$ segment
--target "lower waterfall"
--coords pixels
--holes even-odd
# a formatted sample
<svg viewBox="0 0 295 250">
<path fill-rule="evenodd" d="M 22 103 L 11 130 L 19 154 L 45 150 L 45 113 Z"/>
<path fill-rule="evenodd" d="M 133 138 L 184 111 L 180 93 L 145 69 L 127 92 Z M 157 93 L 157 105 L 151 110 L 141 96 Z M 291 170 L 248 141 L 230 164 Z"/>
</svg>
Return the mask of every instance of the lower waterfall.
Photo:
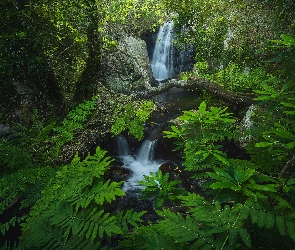
<svg viewBox="0 0 295 250">
<path fill-rule="evenodd" d="M 123 162 L 123 167 L 131 170 L 132 172 L 131 176 L 125 181 L 123 188 L 124 191 L 141 188 L 141 187 L 138 183 L 139 180 L 144 180 L 144 175 L 148 176 L 151 172 L 154 173 L 157 171 L 163 162 L 164 161 L 158 161 L 154 160 L 154 156 L 157 140 L 149 141 L 151 140 L 145 140 L 135 155 L 136 156 L 132 156 L 129 151 L 128 144 L 127 140 L 122 136 L 117 137 L 117 138 L 118 151 L 118 155 L 119 159 Z"/>
</svg>

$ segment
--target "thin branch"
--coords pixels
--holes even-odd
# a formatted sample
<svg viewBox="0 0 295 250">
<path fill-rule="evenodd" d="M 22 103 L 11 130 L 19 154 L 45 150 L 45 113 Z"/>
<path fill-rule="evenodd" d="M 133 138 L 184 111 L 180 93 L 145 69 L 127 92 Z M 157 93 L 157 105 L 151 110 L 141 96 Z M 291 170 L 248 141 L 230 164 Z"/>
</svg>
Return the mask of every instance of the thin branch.
<svg viewBox="0 0 295 250">
<path fill-rule="evenodd" d="M 290 166 L 292 166 L 295 162 L 295 155 L 293 155 L 292 158 L 293 159 L 291 159 L 287 162 L 282 170 L 279 175 L 279 178 L 281 178 Z"/>
</svg>

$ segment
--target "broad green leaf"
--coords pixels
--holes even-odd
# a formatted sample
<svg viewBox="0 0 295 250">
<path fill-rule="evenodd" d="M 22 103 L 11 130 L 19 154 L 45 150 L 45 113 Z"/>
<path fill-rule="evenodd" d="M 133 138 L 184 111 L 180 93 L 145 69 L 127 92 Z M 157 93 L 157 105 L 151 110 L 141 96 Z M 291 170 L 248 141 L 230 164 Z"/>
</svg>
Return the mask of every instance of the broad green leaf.
<svg viewBox="0 0 295 250">
<path fill-rule="evenodd" d="M 203 101 L 200 105 L 198 110 L 201 117 L 202 116 L 205 114 L 206 110 L 206 103 Z"/>
<path fill-rule="evenodd" d="M 285 235 L 286 231 L 284 230 L 286 230 L 284 221 L 283 217 L 279 216 L 276 216 L 276 224 L 279 231 L 281 235 Z"/>
<path fill-rule="evenodd" d="M 295 185 L 295 178 L 292 178 L 290 179 L 286 182 L 286 185 Z"/>
<path fill-rule="evenodd" d="M 295 141 L 291 141 L 293 142 L 289 142 L 287 145 L 287 148 L 290 149 L 294 148 L 295 146 Z"/>
<path fill-rule="evenodd" d="M 250 209 L 248 207 L 244 206 L 240 209 L 240 219 L 243 220 L 247 219 L 249 215 L 250 211 Z"/>
<path fill-rule="evenodd" d="M 294 222 L 288 221 L 286 221 L 286 223 L 287 231 L 289 235 L 292 239 L 294 242 L 295 240 L 295 226 Z"/>
<path fill-rule="evenodd" d="M 238 183 L 242 183 L 249 179 L 255 172 L 255 170 L 253 169 L 248 169 L 244 170 L 241 168 L 236 168 L 234 171 L 234 175 L 235 179 Z"/>
<path fill-rule="evenodd" d="M 277 135 L 283 138 L 287 138 L 290 139 L 294 138 L 294 135 L 288 131 L 284 128 L 281 127 L 275 128 L 270 131 Z"/>
<path fill-rule="evenodd" d="M 229 162 L 226 158 L 221 155 L 219 151 L 213 151 L 212 154 L 220 161 L 226 165 L 230 164 L 229 163 Z"/>
<path fill-rule="evenodd" d="M 295 38 L 289 35 L 283 34 L 282 33 L 281 38 L 284 42 L 284 44 L 288 45 L 292 45 L 295 46 Z"/>
<path fill-rule="evenodd" d="M 268 229 L 272 228 L 274 226 L 275 220 L 275 215 L 271 213 L 268 212 L 264 214 L 266 215 L 265 219 L 265 224 L 264 226 Z"/>
<path fill-rule="evenodd" d="M 251 210 L 250 208 L 250 212 L 251 222 L 254 224 L 258 222 L 258 218 L 257 209 L 252 208 Z"/>
<path fill-rule="evenodd" d="M 267 184 L 261 185 L 252 183 L 250 184 L 246 184 L 245 187 L 246 187 L 253 190 L 257 190 L 271 192 L 275 193 L 277 192 L 277 188 L 281 185 L 277 184 Z"/>
<path fill-rule="evenodd" d="M 258 217 L 258 221 L 257 223 L 260 228 L 264 226 L 265 222 L 266 214 L 265 212 L 261 210 L 257 210 Z"/>
<path fill-rule="evenodd" d="M 274 143 L 266 142 L 259 142 L 261 143 L 257 143 L 256 142 L 255 147 L 267 147 L 273 144 Z"/>
</svg>

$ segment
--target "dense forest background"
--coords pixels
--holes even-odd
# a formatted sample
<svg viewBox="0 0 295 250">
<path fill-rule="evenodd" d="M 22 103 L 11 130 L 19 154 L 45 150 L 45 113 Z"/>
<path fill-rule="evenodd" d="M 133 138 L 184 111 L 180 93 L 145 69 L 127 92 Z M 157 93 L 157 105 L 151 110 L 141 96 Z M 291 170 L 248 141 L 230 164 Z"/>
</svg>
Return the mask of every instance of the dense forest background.
<svg viewBox="0 0 295 250">
<path fill-rule="evenodd" d="M 228 0 L 171 0 L 72 0 L 2 0 L 0 4 L 0 70 L 1 74 L 0 125 L 0 249 L 224 249 L 293 249 L 295 242 L 295 89 L 295 0 L 242 1 Z M 164 138 L 175 145 L 173 153 L 179 157 L 178 173 L 160 170 L 144 178 L 141 198 L 152 204 L 149 212 L 139 208 L 119 209 L 118 202 L 127 195 L 122 189 L 123 181 L 112 178 L 116 163 L 108 152 L 112 137 L 124 133 L 135 141 L 144 139 L 147 124 L 153 124 L 148 120 L 160 109 L 153 96 L 174 87 L 180 87 L 200 93 L 200 100 L 192 110 L 184 110 L 177 118 L 167 122 L 163 132 Z M 194 47 L 194 68 L 188 72 L 183 72 L 160 85 L 145 71 L 134 73 L 139 66 L 128 61 L 120 44 L 124 41 L 144 40 L 153 35 L 162 24 L 169 20 L 174 22 L 175 45 L 179 50 Z M 110 82 L 114 74 L 132 87 L 118 90 Z M 145 216 L 153 212 L 153 217 Z"/>
</svg>

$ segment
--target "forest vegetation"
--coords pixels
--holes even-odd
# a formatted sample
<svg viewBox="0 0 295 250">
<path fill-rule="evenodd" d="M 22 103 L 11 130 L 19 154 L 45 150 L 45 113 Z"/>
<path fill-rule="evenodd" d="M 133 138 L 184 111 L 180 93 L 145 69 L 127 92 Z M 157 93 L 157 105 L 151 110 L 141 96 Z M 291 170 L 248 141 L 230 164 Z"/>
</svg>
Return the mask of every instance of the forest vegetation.
<svg viewBox="0 0 295 250">
<path fill-rule="evenodd" d="M 295 244 L 295 33 L 295 0 L 240 1 L 234 0 L 41 0 L 0 0 L 0 73 L 0 245 L 1 249 L 165 249 L 169 250 L 190 249 L 293 249 Z M 194 47 L 194 68 L 177 76 L 178 85 L 201 92 L 200 102 L 191 110 L 184 110 L 163 132 L 165 138 L 175 145 L 175 152 L 182 157 L 180 168 L 189 178 L 187 187 L 182 179 L 172 179 L 170 173 L 159 170 L 142 180 L 142 198 L 152 202 L 156 220 L 144 220 L 147 211 L 133 209 L 114 211 L 114 204 L 127 194 L 122 190 L 123 181 L 117 181 L 110 178 L 114 162 L 105 145 L 114 136 L 127 132 L 134 140 L 143 140 L 145 125 L 156 109 L 153 97 L 157 92 L 143 89 L 138 93 L 118 93 L 105 82 L 108 76 L 117 72 L 106 59 L 116 51 L 120 40 L 124 35 L 142 38 L 154 32 L 167 20 L 174 21 L 175 45 L 180 48 Z M 241 121 L 247 111 L 251 110 L 251 126 L 245 127 Z M 244 154 L 238 155 L 225 149 L 229 143 Z M 176 84 L 173 79 L 158 92 L 164 91 Z M 79 151 L 83 146 L 87 153 Z"/>
</svg>

